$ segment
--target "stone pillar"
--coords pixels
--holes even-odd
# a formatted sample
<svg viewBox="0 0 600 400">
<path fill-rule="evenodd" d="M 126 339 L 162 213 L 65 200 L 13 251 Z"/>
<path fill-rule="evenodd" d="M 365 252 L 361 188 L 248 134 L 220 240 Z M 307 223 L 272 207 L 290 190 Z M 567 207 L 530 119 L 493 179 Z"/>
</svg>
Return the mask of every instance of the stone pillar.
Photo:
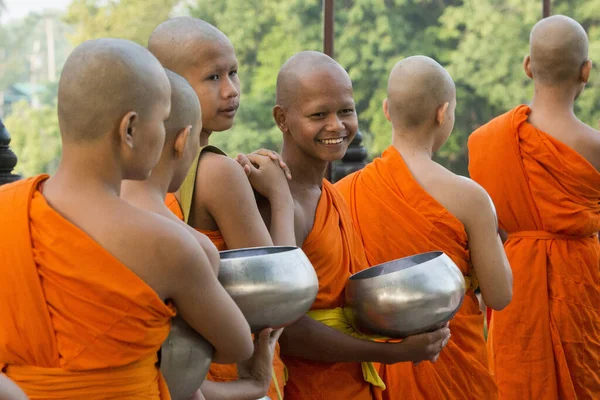
<svg viewBox="0 0 600 400">
<path fill-rule="evenodd" d="M 354 139 L 350 144 L 345 155 L 340 162 L 335 163 L 332 167 L 333 182 L 336 182 L 348 175 L 363 168 L 366 164 L 366 160 L 368 156 L 367 150 L 362 145 L 363 136 L 359 130 Z"/>
<path fill-rule="evenodd" d="M 21 178 L 19 175 L 11 173 L 17 163 L 17 158 L 10 148 L 9 145 L 11 138 L 1 119 L 0 120 L 0 185 L 13 182 Z"/>
</svg>

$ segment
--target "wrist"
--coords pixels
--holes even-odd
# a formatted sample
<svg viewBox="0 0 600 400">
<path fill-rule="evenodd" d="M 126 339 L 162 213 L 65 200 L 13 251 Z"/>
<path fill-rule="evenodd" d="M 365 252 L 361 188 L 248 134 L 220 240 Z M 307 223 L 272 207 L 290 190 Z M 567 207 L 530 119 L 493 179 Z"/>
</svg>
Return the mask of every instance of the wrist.
<svg viewBox="0 0 600 400">
<path fill-rule="evenodd" d="M 289 189 L 286 184 L 286 188 L 279 188 L 269 193 L 268 198 L 272 209 L 277 209 L 279 210 L 291 208 L 293 209 L 293 198 Z"/>
<path fill-rule="evenodd" d="M 260 380 L 253 377 L 244 377 L 239 380 L 244 381 L 247 383 L 245 385 L 248 390 L 247 394 L 249 398 L 258 399 L 263 397 L 267 395 L 269 389 L 270 381 L 266 383 Z"/>
</svg>

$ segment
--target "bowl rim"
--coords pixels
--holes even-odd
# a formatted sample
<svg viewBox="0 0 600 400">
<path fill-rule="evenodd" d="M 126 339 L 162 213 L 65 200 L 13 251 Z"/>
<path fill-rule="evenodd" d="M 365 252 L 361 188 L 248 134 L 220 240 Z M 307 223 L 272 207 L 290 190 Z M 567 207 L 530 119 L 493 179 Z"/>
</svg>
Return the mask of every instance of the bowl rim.
<svg viewBox="0 0 600 400">
<path fill-rule="evenodd" d="M 255 247 L 249 247 L 245 248 L 231 249 L 219 251 L 220 259 L 223 260 L 231 260 L 244 258 L 247 259 L 258 257 L 266 257 L 275 255 L 296 250 L 301 248 L 295 246 L 259 246 Z M 262 250 L 268 250 L 269 252 L 265 254 L 253 254 L 247 255 L 243 253 L 259 252 Z"/>
<path fill-rule="evenodd" d="M 409 266 L 383 274 L 373 275 L 377 270 L 384 269 L 387 265 L 399 262 L 400 261 L 419 256 L 432 256 L 424 261 L 416 265 L 420 265 L 425 263 L 436 259 L 445 255 L 449 258 L 442 250 L 436 250 L 432 251 L 414 254 L 410 256 L 402 257 L 397 259 L 391 260 L 387 262 L 375 265 L 353 274 L 347 280 L 356 282 L 379 278 L 385 276 L 396 273 L 414 266 L 414 265 Z"/>
</svg>

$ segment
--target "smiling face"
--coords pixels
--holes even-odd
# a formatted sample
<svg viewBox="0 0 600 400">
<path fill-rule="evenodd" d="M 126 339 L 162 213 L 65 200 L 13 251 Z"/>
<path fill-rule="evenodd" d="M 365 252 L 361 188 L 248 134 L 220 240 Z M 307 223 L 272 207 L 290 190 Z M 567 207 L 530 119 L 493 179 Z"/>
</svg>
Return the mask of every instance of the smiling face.
<svg viewBox="0 0 600 400">
<path fill-rule="evenodd" d="M 194 89 L 201 103 L 203 130 L 208 132 L 223 131 L 231 128 L 239 105 L 240 97 L 240 82 L 237 74 L 238 64 L 233 47 L 227 39 L 216 39 L 211 41 L 206 40 L 197 44 L 194 56 L 196 61 L 194 65 L 190 66 L 183 74 Z"/>
<path fill-rule="evenodd" d="M 323 65 L 312 72 L 298 78 L 295 86 L 290 92 L 290 100 L 288 106 L 277 106 L 274 111 L 276 121 L 284 134 L 284 147 L 295 148 L 308 157 L 322 161 L 332 161 L 341 159 L 345 154 L 350 143 L 354 138 L 358 129 L 358 122 L 353 95 L 352 84 L 346 72 L 340 67 L 336 65 Z"/>
</svg>

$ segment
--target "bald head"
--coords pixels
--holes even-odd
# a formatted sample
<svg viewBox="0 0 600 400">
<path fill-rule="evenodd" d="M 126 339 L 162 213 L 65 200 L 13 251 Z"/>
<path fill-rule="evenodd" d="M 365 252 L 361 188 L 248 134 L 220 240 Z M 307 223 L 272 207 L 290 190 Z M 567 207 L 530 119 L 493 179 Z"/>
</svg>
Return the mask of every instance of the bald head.
<svg viewBox="0 0 600 400">
<path fill-rule="evenodd" d="M 346 71 L 334 60 L 330 57 L 322 53 L 315 51 L 304 51 L 294 55 L 285 62 L 278 73 L 277 80 L 276 99 L 277 105 L 284 107 L 292 106 L 297 97 L 298 89 L 303 83 L 314 80 L 318 74 L 321 78 L 334 77 L 343 81 L 350 89 L 352 86 L 351 81 Z"/>
<path fill-rule="evenodd" d="M 530 35 L 530 66 L 533 79 L 543 84 L 552 86 L 568 83 L 580 83 L 582 67 L 588 59 L 588 37 L 582 26 L 577 21 L 565 16 L 557 15 L 540 20 L 533 28 Z"/>
<path fill-rule="evenodd" d="M 415 128 L 427 124 L 435 123 L 437 110 L 447 102 L 451 103 L 455 98 L 455 85 L 450 75 L 441 65 L 431 58 L 423 56 L 412 56 L 397 63 L 392 70 L 389 77 L 387 90 L 388 112 L 393 124 L 400 124 L 408 129 Z"/>
<path fill-rule="evenodd" d="M 196 18 L 188 17 L 177 17 L 166 21 L 157 26 L 152 33 L 149 39 L 148 48 L 159 60 L 163 66 L 181 75 L 183 75 L 188 68 L 195 66 L 203 60 L 196 56 L 200 47 L 209 44 L 211 45 L 233 47 L 227 36 L 211 24 Z"/>
<path fill-rule="evenodd" d="M 156 58 L 146 49 L 130 41 L 119 39 L 98 39 L 85 42 L 73 50 L 65 63 L 59 83 L 58 92 L 58 116 L 63 141 L 78 142 L 93 141 L 110 131 L 117 129 L 122 118 L 130 111 L 136 112 L 141 118 L 151 113 L 156 103 L 169 96 L 170 86 L 164 70 Z"/>
<path fill-rule="evenodd" d="M 173 141 L 178 133 L 184 128 L 191 125 L 193 130 L 197 124 L 201 123 L 201 110 L 199 101 L 195 92 L 188 82 L 181 76 L 167 69 L 166 71 L 171 87 L 171 111 L 169 117 L 165 123 L 166 137 L 165 146 L 172 145 Z"/>
</svg>

